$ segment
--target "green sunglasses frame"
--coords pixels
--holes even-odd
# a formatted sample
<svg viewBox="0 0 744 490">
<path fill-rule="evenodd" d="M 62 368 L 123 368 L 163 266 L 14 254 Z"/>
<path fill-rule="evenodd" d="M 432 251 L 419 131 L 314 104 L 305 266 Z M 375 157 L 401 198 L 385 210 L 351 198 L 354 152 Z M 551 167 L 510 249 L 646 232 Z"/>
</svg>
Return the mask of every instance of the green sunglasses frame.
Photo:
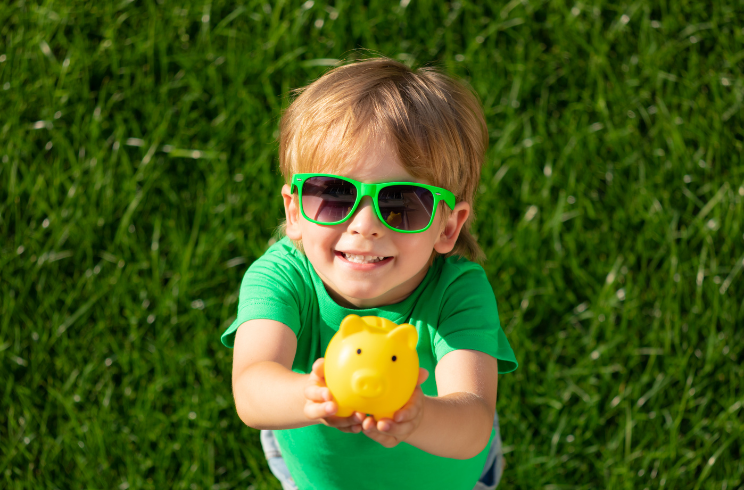
<svg viewBox="0 0 744 490">
<path fill-rule="evenodd" d="M 428 230 L 433 222 L 436 211 L 440 202 L 445 202 L 450 209 L 454 209 L 455 203 L 455 197 L 453 193 L 443 188 L 414 182 L 384 182 L 372 184 L 360 182 L 349 178 L 333 174 L 317 173 L 301 173 L 292 175 L 290 190 L 292 194 L 297 187 L 299 199 L 299 207 L 304 218 L 313 223 L 323 225 L 336 225 L 347 221 L 356 211 L 363 197 L 368 196 L 372 199 L 374 210 L 379 220 L 388 228 L 399 233 L 419 233 Z M 393 185 L 407 185 L 424 188 L 432 192 L 434 199 L 431 217 L 426 227 L 419 230 L 402 230 L 392 227 L 383 219 L 378 202 L 379 192 L 384 188 Z M 305 181 L 313 177 L 330 177 L 346 181 L 354 185 L 357 191 L 357 197 L 351 210 L 345 218 L 335 222 L 321 222 L 310 218 L 306 215 L 302 205 L 302 188 Z"/>
</svg>

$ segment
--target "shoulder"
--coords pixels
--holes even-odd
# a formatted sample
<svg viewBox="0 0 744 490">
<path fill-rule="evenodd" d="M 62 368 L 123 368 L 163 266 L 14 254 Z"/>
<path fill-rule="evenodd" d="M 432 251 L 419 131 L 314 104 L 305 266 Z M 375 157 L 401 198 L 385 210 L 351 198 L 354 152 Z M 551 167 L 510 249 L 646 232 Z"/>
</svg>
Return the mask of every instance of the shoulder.
<svg viewBox="0 0 744 490">
<path fill-rule="evenodd" d="M 431 266 L 420 295 L 417 301 L 417 305 L 425 305 L 426 312 L 436 311 L 440 322 L 455 312 L 463 311 L 465 309 L 490 309 L 495 307 L 494 292 L 484 270 L 480 265 L 460 256 L 451 256 L 449 257 L 438 257 Z M 417 310 L 417 314 L 421 314 L 421 310 Z"/>
<path fill-rule="evenodd" d="M 263 255 L 251 263 L 243 277 L 240 294 L 241 299 L 251 297 L 259 301 L 267 300 L 270 295 L 281 293 L 299 298 L 308 294 L 313 287 L 313 283 L 309 269 L 310 265 L 308 260 L 304 254 L 295 248 L 291 241 L 285 237 L 270 246 Z"/>
<path fill-rule="evenodd" d="M 273 270 L 296 271 L 300 273 L 306 272 L 309 266 L 309 262 L 306 256 L 296 248 L 289 238 L 284 237 L 271 245 L 262 256 L 255 260 L 249 267 L 247 273 L 258 272 L 264 269 L 269 268 Z"/>
<path fill-rule="evenodd" d="M 271 244 L 264 254 L 258 260 L 262 260 L 280 261 L 300 265 L 307 263 L 307 257 L 297 249 L 289 238 L 286 236 Z"/>
<path fill-rule="evenodd" d="M 454 285 L 459 286 L 470 284 L 476 284 L 479 288 L 489 284 L 486 274 L 482 266 L 463 257 L 455 255 L 449 257 L 436 259 L 433 265 L 435 268 L 435 279 L 440 285 L 448 288 Z"/>
<path fill-rule="evenodd" d="M 300 312 L 307 311 L 307 307 L 314 297 L 313 284 L 306 269 L 307 260 L 293 245 L 289 239 L 283 239 L 271 245 L 263 255 L 251 263 L 243 278 L 240 289 L 237 318 L 223 335 L 223 343 L 228 346 L 232 346 L 234 341 L 234 333 L 239 326 L 249 320 L 258 319 L 274 320 L 288 326 L 297 334 L 302 324 L 300 320 Z"/>
<path fill-rule="evenodd" d="M 494 292 L 483 267 L 476 263 L 459 256 L 451 256 L 441 259 L 436 276 L 438 295 L 441 299 L 441 314 L 443 319 L 455 313 L 461 313 L 467 310 L 481 314 L 494 315 L 496 310 L 496 304 Z"/>
</svg>

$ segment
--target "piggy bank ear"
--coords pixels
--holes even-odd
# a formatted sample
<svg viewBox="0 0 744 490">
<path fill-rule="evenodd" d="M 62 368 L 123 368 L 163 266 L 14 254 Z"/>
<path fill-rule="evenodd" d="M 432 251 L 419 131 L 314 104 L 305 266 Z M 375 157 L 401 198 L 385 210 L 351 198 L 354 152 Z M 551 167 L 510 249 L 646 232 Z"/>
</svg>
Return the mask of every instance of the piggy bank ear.
<svg viewBox="0 0 744 490">
<path fill-rule="evenodd" d="M 413 350 L 415 350 L 417 345 L 418 335 L 414 326 L 409 324 L 402 324 L 387 334 L 389 339 L 394 342 L 399 342 Z"/>
<path fill-rule="evenodd" d="M 355 333 L 360 332 L 364 329 L 364 323 L 358 315 L 350 314 L 344 318 L 339 328 L 339 332 L 342 337 L 347 337 Z"/>
</svg>

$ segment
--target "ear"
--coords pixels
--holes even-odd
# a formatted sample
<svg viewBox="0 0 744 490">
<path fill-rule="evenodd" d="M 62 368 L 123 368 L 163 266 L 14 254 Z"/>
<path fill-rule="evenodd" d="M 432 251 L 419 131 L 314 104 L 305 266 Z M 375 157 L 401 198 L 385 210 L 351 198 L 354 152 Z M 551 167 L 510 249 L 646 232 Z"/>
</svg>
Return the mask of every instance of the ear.
<svg viewBox="0 0 744 490">
<path fill-rule="evenodd" d="M 286 220 L 286 235 L 293 240 L 301 240 L 301 230 L 299 224 L 301 219 L 298 199 L 298 195 L 294 195 L 291 191 L 289 185 L 285 184 L 282 188 L 281 194 L 283 198 Z"/>
<path fill-rule="evenodd" d="M 365 316 L 360 319 L 372 327 L 381 329 L 385 329 L 386 325 L 386 322 L 388 322 L 394 326 L 395 324 L 383 318 L 376 316 Z"/>
<path fill-rule="evenodd" d="M 357 315 L 351 314 L 347 315 L 341 323 L 339 328 L 339 332 L 342 338 L 344 338 L 361 331 L 365 329 L 364 328 L 365 322 Z"/>
<path fill-rule="evenodd" d="M 390 340 L 397 341 L 401 341 L 405 345 L 406 345 L 411 349 L 415 351 L 418 339 L 418 335 L 414 326 L 409 324 L 402 324 L 387 334 L 387 335 Z"/>
<path fill-rule="evenodd" d="M 435 251 L 441 254 L 449 253 L 454 247 L 461 230 L 467 219 L 471 210 L 470 205 L 466 202 L 460 202 L 455 205 L 454 210 L 450 213 L 434 246 Z"/>
</svg>

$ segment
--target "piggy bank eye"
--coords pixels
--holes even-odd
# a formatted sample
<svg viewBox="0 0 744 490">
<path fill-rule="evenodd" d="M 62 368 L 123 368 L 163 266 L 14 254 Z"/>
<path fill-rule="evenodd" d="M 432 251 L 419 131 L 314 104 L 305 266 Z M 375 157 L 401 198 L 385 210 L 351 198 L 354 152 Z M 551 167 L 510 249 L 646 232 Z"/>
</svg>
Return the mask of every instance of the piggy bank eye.
<svg viewBox="0 0 744 490">
<path fill-rule="evenodd" d="M 361 352 L 361 349 L 357 349 L 357 354 L 361 354 L 362 350 Z"/>
<path fill-rule="evenodd" d="M 392 361 L 395 362 L 397 360 L 397 356 L 393 355 L 392 357 Z"/>
</svg>

